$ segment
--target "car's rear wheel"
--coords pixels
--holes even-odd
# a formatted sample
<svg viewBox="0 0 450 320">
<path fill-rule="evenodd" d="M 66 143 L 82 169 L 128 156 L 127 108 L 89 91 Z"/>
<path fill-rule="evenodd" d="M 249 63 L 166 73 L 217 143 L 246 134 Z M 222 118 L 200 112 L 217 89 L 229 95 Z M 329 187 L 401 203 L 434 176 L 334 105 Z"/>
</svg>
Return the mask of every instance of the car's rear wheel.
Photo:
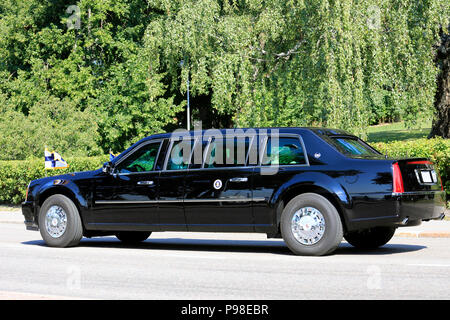
<svg viewBox="0 0 450 320">
<path fill-rule="evenodd" d="M 66 247 L 75 246 L 79 243 L 83 236 L 82 222 L 77 208 L 71 199 L 61 194 L 57 194 L 51 196 L 44 201 L 39 213 L 39 227 L 41 235 L 47 245 L 54 247 Z"/>
<path fill-rule="evenodd" d="M 384 245 L 389 242 L 395 233 L 396 227 L 375 227 L 368 229 L 347 233 L 344 237 L 346 241 L 355 247 L 363 249 L 374 249 Z"/>
<path fill-rule="evenodd" d="M 329 254 L 337 248 L 342 240 L 343 234 L 343 226 L 338 212 L 334 206 L 324 197 L 318 194 L 312 193 L 306 193 L 295 197 L 287 204 L 282 213 L 280 226 L 282 237 L 291 251 L 299 255 L 312 255 L 317 256 Z"/>
<path fill-rule="evenodd" d="M 116 233 L 116 237 L 122 242 L 128 244 L 134 244 L 142 242 L 146 240 L 151 234 L 151 232 L 128 231 L 127 231 L 122 231 L 124 232 L 118 232 Z"/>
</svg>

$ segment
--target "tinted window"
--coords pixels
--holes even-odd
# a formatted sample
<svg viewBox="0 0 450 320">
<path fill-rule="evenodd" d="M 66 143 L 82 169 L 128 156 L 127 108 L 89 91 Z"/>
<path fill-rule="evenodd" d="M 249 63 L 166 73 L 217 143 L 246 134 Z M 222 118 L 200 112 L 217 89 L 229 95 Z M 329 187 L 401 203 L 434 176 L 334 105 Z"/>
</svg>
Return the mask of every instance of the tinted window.
<svg viewBox="0 0 450 320">
<path fill-rule="evenodd" d="M 205 161 L 204 167 L 208 168 L 233 167 L 246 165 L 246 159 L 248 150 L 250 143 L 250 138 L 246 137 L 234 137 L 236 138 L 222 139 L 216 139 L 211 142 L 206 156 Z"/>
<path fill-rule="evenodd" d="M 380 154 L 362 141 L 358 139 L 354 138 L 349 138 L 337 137 L 335 138 L 331 138 L 330 141 L 339 151 L 347 155 L 360 156 L 369 156 L 378 155 Z"/>
<path fill-rule="evenodd" d="M 173 144 L 171 151 L 170 149 L 169 158 L 167 164 L 167 170 L 180 170 L 187 169 L 189 165 L 190 161 L 190 157 L 193 149 L 194 143 L 194 139 L 182 139 L 184 140 L 174 141 Z"/>
<path fill-rule="evenodd" d="M 191 163 L 189 168 L 193 169 L 197 169 L 201 168 L 203 161 L 204 152 L 206 152 L 206 149 L 208 145 L 208 140 L 199 139 L 195 145 L 193 151 L 191 159 Z"/>
<path fill-rule="evenodd" d="M 273 138 L 268 139 L 265 155 L 264 153 L 262 163 L 264 165 L 293 165 L 306 164 L 305 156 L 304 151 L 301 144 L 299 138 L 281 137 L 277 139 Z"/>
<path fill-rule="evenodd" d="M 160 143 L 150 143 L 133 152 L 133 153 L 120 163 L 118 164 L 117 169 L 118 174 L 119 173 L 144 172 L 153 170 L 160 145 Z"/>
</svg>

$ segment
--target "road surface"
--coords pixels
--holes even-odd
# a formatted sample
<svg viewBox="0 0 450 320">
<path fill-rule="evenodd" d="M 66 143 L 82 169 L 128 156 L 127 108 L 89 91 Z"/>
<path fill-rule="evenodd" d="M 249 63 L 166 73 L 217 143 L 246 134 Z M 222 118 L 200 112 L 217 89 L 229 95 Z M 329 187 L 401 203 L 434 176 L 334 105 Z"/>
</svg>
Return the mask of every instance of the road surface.
<svg viewBox="0 0 450 320">
<path fill-rule="evenodd" d="M 376 251 L 358 251 L 344 241 L 333 255 L 324 257 L 302 257 L 292 255 L 281 239 L 267 239 L 263 234 L 183 233 L 155 233 L 144 243 L 134 246 L 123 245 L 114 237 L 83 239 L 79 247 L 61 249 L 46 247 L 39 232 L 25 230 L 25 225 L 2 223 L 0 227 L 0 299 L 240 299 L 450 299 L 450 238 L 410 238 L 394 237 L 389 244 Z"/>
</svg>

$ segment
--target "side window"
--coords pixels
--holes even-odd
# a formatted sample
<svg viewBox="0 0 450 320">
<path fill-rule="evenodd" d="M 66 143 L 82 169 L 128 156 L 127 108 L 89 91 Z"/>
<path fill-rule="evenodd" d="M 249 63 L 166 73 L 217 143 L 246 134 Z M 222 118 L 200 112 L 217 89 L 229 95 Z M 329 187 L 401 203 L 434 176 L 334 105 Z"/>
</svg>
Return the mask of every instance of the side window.
<svg viewBox="0 0 450 320">
<path fill-rule="evenodd" d="M 267 144 L 266 150 L 263 156 L 262 165 L 293 165 L 306 164 L 306 161 L 303 148 L 298 138 L 285 137 L 281 137 L 277 139 L 279 141 L 273 140 L 277 138 L 269 138 Z"/>
<path fill-rule="evenodd" d="M 208 146 L 208 140 L 200 139 L 199 139 L 193 148 L 193 153 L 191 159 L 191 163 L 189 167 L 191 169 L 197 169 L 201 168 L 203 161 L 204 151 L 205 153 Z"/>
<path fill-rule="evenodd" d="M 150 143 L 142 147 L 135 151 L 123 161 L 118 164 L 117 169 L 117 173 L 122 173 L 145 172 L 153 170 L 160 145 L 159 141 L 158 143 Z"/>
<path fill-rule="evenodd" d="M 190 161 L 190 157 L 193 149 L 194 143 L 194 139 L 182 139 L 184 140 L 174 141 L 172 148 L 169 153 L 169 157 L 166 170 L 180 170 L 187 169 L 189 165 Z"/>
<path fill-rule="evenodd" d="M 247 155 L 250 143 L 250 138 L 246 137 L 234 137 L 236 138 L 222 139 L 216 139 L 211 142 L 206 157 L 205 161 L 204 168 L 213 168 L 230 167 L 245 166 L 246 164 Z"/>
</svg>

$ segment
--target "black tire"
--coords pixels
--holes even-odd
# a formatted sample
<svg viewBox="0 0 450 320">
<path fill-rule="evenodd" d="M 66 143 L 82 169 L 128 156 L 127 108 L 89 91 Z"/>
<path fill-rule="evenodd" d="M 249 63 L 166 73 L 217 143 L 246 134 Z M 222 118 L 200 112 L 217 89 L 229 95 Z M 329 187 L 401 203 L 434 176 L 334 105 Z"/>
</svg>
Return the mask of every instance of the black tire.
<svg viewBox="0 0 450 320">
<path fill-rule="evenodd" d="M 343 226 L 337 209 L 324 197 L 318 194 L 312 193 L 306 193 L 295 197 L 288 203 L 282 212 L 280 226 L 282 236 L 289 249 L 294 253 L 298 255 L 306 255 L 319 256 L 329 254 L 337 248 L 341 242 L 343 237 Z M 296 212 L 300 209 L 306 207 L 311 207 L 317 209 L 323 216 L 325 223 L 325 230 L 323 235 L 317 243 L 305 245 L 298 241 L 295 237 L 291 227 L 291 222 Z"/>
<path fill-rule="evenodd" d="M 366 249 L 374 249 L 384 245 L 390 241 L 396 231 L 396 227 L 374 227 L 376 228 L 367 229 L 348 233 L 344 236 L 345 240 L 353 246 L 357 248 Z"/>
<path fill-rule="evenodd" d="M 38 219 L 40 232 L 43 239 L 48 246 L 55 247 L 69 247 L 78 245 L 83 236 L 83 231 L 82 222 L 77 208 L 71 199 L 61 194 L 57 194 L 51 196 L 45 200 L 40 210 Z M 45 220 L 46 222 L 46 215 L 49 209 L 54 206 L 57 206 L 63 209 L 66 215 L 67 219 L 65 230 L 59 237 L 52 237 L 47 230 Z"/>
<path fill-rule="evenodd" d="M 151 232 L 128 231 L 121 231 L 123 232 L 118 232 L 116 233 L 116 237 L 122 242 L 126 244 L 136 244 L 145 241 L 151 234 Z"/>
</svg>

